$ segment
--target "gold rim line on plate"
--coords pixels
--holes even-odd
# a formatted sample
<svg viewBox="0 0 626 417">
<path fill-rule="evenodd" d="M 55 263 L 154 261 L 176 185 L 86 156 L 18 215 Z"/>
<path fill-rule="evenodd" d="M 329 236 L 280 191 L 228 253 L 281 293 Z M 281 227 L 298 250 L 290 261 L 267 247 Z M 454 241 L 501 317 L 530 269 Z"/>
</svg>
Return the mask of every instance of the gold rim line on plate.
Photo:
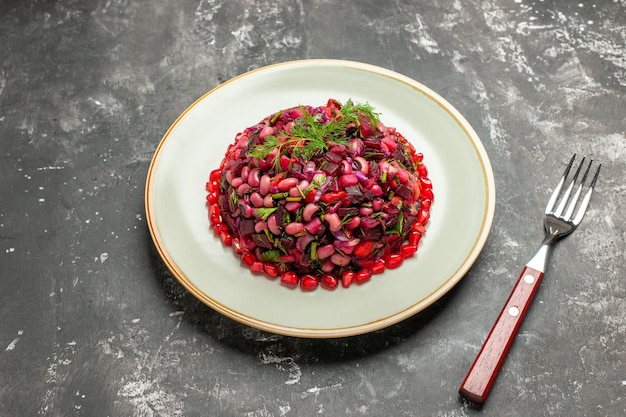
<svg viewBox="0 0 626 417">
<path fill-rule="evenodd" d="M 458 283 L 471 267 L 483 248 L 489 234 L 495 209 L 495 184 L 489 158 L 477 134 L 464 117 L 446 100 L 429 88 L 421 83 L 394 71 L 368 64 L 352 61 L 328 59 L 310 59 L 279 63 L 251 70 L 228 80 L 212 89 L 197 99 L 181 113 L 168 129 L 157 146 L 148 171 L 146 184 L 145 201 L 148 227 L 156 248 L 166 266 L 183 287 L 205 304 L 227 317 L 246 325 L 269 332 L 288 336 L 314 338 L 331 338 L 352 336 L 377 330 L 390 326 L 406 319 L 423 310 L 439 299 Z M 403 84 L 428 98 L 447 113 L 457 124 L 470 141 L 481 167 L 483 183 L 486 192 L 480 230 L 469 252 L 459 267 L 438 287 L 427 296 L 416 303 L 391 315 L 373 321 L 352 326 L 335 328 L 306 328 L 287 326 L 261 320 L 239 312 L 211 298 L 197 287 L 187 276 L 171 257 L 158 231 L 155 217 L 151 209 L 151 201 L 154 175 L 161 151 L 171 133 L 185 116 L 200 102 L 217 91 L 240 79 L 249 77 L 259 72 L 270 71 L 280 67 L 306 67 L 304 66 L 336 67 L 363 71 L 378 76 L 383 76 Z"/>
</svg>

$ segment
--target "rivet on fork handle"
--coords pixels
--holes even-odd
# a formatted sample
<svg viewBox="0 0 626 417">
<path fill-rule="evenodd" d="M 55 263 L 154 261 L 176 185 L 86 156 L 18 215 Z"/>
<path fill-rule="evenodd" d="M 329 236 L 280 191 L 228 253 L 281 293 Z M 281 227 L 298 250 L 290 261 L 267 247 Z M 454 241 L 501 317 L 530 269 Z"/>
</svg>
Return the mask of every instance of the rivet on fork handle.
<svg viewBox="0 0 626 417">
<path fill-rule="evenodd" d="M 474 404 L 482 405 L 486 400 L 507 354 L 514 340 L 544 275 L 547 260 L 554 244 L 561 238 L 569 234 L 578 226 L 584 215 L 599 174 L 601 165 L 598 166 L 586 192 L 582 193 L 593 161 L 589 163 L 584 171 L 582 180 L 577 180 L 585 161 L 584 157 L 570 180 L 568 177 L 576 156 L 574 155 L 567 166 L 563 175 L 548 201 L 544 218 L 545 237 L 539 249 L 523 269 L 512 291 L 475 360 L 459 389 L 460 395 Z"/>
</svg>

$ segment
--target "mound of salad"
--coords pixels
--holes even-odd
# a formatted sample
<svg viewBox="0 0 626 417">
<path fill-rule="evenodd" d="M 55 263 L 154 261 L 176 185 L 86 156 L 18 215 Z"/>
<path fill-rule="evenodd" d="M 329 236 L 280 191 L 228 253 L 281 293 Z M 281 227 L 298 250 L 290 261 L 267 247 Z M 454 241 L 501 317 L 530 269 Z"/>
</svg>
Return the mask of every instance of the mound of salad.
<svg viewBox="0 0 626 417">
<path fill-rule="evenodd" d="M 279 111 L 237 134 L 233 143 L 229 145 L 219 168 L 212 171 L 206 184 L 208 213 L 211 228 L 226 246 L 232 246 L 241 263 L 252 271 L 280 281 L 285 286 L 310 291 L 320 287 L 332 290 L 340 285 L 347 288 L 353 283 L 361 284 L 388 268 L 398 268 L 404 260 L 415 255 L 426 225 L 434 196 L 423 157 L 395 128 L 385 126 L 370 104 L 353 103 L 350 99 L 344 104 L 330 98 L 324 106 L 301 105 Z"/>
</svg>

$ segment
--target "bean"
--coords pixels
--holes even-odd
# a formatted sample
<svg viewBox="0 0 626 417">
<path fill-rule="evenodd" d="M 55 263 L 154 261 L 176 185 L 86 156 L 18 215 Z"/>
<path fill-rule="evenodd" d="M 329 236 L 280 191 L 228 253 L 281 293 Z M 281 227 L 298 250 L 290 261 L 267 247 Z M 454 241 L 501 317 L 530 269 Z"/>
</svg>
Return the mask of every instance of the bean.
<svg viewBox="0 0 626 417">
<path fill-rule="evenodd" d="M 366 216 L 370 215 L 374 212 L 373 208 L 363 206 L 359 208 L 359 212 L 362 216 Z"/>
<path fill-rule="evenodd" d="M 358 156 L 353 159 L 358 163 L 359 167 L 359 171 L 367 175 L 369 171 L 369 162 L 362 157 Z"/>
<path fill-rule="evenodd" d="M 312 220 L 314 214 L 320 209 L 318 205 L 313 203 L 309 203 L 304 207 L 303 212 L 303 219 L 307 222 L 311 221 L 311 218 Z"/>
<path fill-rule="evenodd" d="M 232 170 L 228 170 L 226 173 L 226 179 L 228 183 L 232 185 L 233 175 Z"/>
<path fill-rule="evenodd" d="M 234 177 L 230 183 L 231 184 L 233 188 L 238 188 L 242 183 L 243 185 L 243 181 L 241 177 Z"/>
<path fill-rule="evenodd" d="M 290 201 L 285 204 L 285 209 L 290 212 L 294 212 L 298 210 L 301 206 L 301 203 L 296 201 Z"/>
<path fill-rule="evenodd" d="M 383 192 L 381 187 L 377 184 L 373 184 L 370 189 L 375 196 L 379 197 L 383 195 Z"/>
<path fill-rule="evenodd" d="M 275 207 L 274 206 L 274 201 L 271 194 L 267 194 L 263 199 L 263 206 L 269 208 Z"/>
<path fill-rule="evenodd" d="M 237 192 L 239 195 L 243 195 L 250 187 L 250 185 L 246 183 L 241 183 L 237 188 Z"/>
<path fill-rule="evenodd" d="M 338 214 L 336 213 L 329 213 L 324 216 L 324 220 L 329 224 L 329 227 L 330 231 L 335 232 L 339 231 L 341 228 L 341 220 Z"/>
<path fill-rule="evenodd" d="M 269 229 L 271 233 L 278 236 L 282 233 L 277 223 L 276 216 L 273 214 L 268 217 L 267 224 Z"/>
<path fill-rule="evenodd" d="M 250 202 L 256 207 L 263 207 L 264 203 L 264 199 L 263 198 L 259 193 L 255 191 L 250 196 Z"/>
<path fill-rule="evenodd" d="M 350 257 L 339 253 L 334 253 L 330 258 L 333 264 L 337 265 L 338 266 L 347 266 L 350 262 L 351 261 Z"/>
<path fill-rule="evenodd" d="M 348 229 L 354 229 L 358 227 L 360 225 L 361 221 L 361 217 L 357 216 L 353 216 L 345 225 L 345 227 Z"/>
<path fill-rule="evenodd" d="M 353 170 L 351 165 L 348 161 L 344 160 L 343 159 L 342 164 L 341 171 L 343 175 L 347 175 L 352 174 Z"/>
<path fill-rule="evenodd" d="M 271 186 L 271 180 L 269 176 L 265 174 L 260 178 L 259 191 L 263 196 L 267 195 L 270 190 Z"/>
<path fill-rule="evenodd" d="M 240 203 L 240 208 L 241 206 L 243 216 L 247 218 L 252 218 L 254 214 L 254 209 L 250 206 L 244 202 L 245 203 Z"/>
<path fill-rule="evenodd" d="M 344 188 L 350 186 L 352 186 L 358 184 L 358 179 L 354 174 L 350 173 L 350 174 L 343 175 L 338 179 L 340 187 Z"/>
<path fill-rule="evenodd" d="M 299 222 L 292 222 L 285 226 L 285 232 L 288 234 L 292 235 L 296 235 L 303 232 L 304 228 L 303 224 Z"/>
<path fill-rule="evenodd" d="M 289 190 L 289 196 L 292 197 L 302 197 L 302 195 L 299 189 L 298 190 L 298 186 L 297 186 L 290 189 Z"/>
<path fill-rule="evenodd" d="M 380 211 L 382 208 L 384 204 L 384 202 L 383 200 L 379 198 L 375 198 L 372 202 L 372 209 L 375 211 Z"/>
<path fill-rule="evenodd" d="M 248 184 L 253 187 L 258 187 L 260 184 L 260 172 L 258 168 L 253 168 L 250 172 L 247 179 Z"/>
<path fill-rule="evenodd" d="M 250 171 L 250 170 L 249 166 L 245 165 L 242 169 L 241 173 L 241 177 L 244 182 L 247 182 Z"/>
<path fill-rule="evenodd" d="M 335 248 L 333 244 L 329 244 L 319 247 L 317 250 L 317 257 L 320 259 L 324 259 L 329 257 L 335 253 Z"/>
<path fill-rule="evenodd" d="M 335 264 L 329 259 L 328 259 L 324 261 L 321 267 L 322 271 L 327 272 L 331 272 L 334 270 L 335 266 Z"/>
<path fill-rule="evenodd" d="M 255 231 L 256 233 L 260 233 L 267 228 L 267 222 L 262 220 L 255 223 Z"/>
<path fill-rule="evenodd" d="M 277 185 L 277 187 L 279 191 L 287 191 L 291 188 L 296 186 L 299 182 L 298 178 L 290 177 L 280 181 Z"/>
</svg>

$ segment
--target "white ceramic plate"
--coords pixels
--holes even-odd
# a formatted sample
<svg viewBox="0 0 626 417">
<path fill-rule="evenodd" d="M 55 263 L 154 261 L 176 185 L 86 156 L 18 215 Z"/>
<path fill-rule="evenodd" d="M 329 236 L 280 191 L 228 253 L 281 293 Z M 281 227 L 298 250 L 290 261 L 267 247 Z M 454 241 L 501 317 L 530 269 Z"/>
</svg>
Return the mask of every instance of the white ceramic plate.
<svg viewBox="0 0 626 417">
<path fill-rule="evenodd" d="M 256 328 L 279 334 L 303 337 L 341 337 L 374 331 L 399 322 L 426 308 L 445 294 L 462 278 L 474 262 L 486 241 L 494 215 L 495 195 L 493 174 L 488 157 L 477 135 L 461 114 L 437 94 L 418 82 L 392 71 L 362 63 L 334 60 L 305 60 L 274 65 L 249 72 L 220 85 L 197 100 L 174 122 L 159 144 L 149 169 L 145 198 L 148 225 L 158 251 L 170 270 L 183 286 L 204 303 L 228 317 Z M 322 105 L 331 97 L 342 101 L 369 102 L 380 114 L 384 124 L 395 127 L 422 153 L 432 181 L 435 199 L 431 209 L 431 219 L 416 256 L 405 261 L 401 267 L 373 277 L 368 283 L 330 291 L 319 288 L 313 292 L 288 289 L 241 266 L 232 249 L 224 247 L 209 228 L 205 196 L 205 184 L 211 171 L 219 166 L 226 149 L 237 133 L 275 111 L 297 105 Z"/>
</svg>

